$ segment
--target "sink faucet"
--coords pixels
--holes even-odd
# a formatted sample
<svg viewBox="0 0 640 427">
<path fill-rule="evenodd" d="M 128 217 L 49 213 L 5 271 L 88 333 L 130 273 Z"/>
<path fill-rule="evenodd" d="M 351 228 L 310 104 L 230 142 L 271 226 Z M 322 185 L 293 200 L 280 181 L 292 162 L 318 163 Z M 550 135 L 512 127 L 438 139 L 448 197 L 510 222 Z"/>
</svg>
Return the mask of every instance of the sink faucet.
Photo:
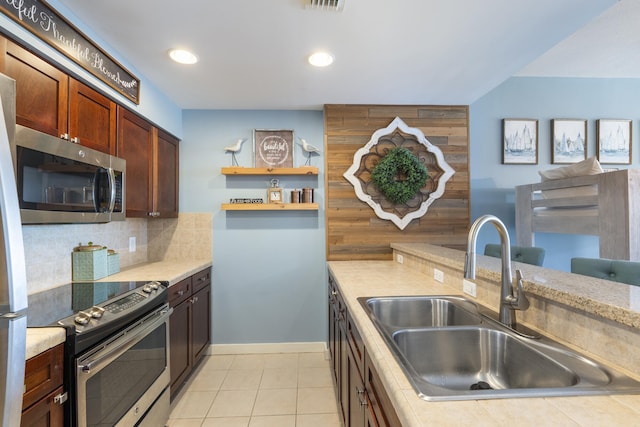
<svg viewBox="0 0 640 427">
<path fill-rule="evenodd" d="M 478 218 L 472 225 L 469 232 L 467 243 L 467 249 L 465 261 L 464 277 L 470 279 L 475 279 L 476 269 L 476 247 L 478 234 L 481 228 L 487 223 L 492 223 L 500 235 L 502 268 L 501 275 L 501 284 L 499 317 L 499 321 L 507 326 L 515 329 L 516 324 L 515 317 L 515 310 L 526 310 L 529 306 L 529 302 L 523 290 L 522 278 L 522 274 L 520 270 L 516 270 L 517 290 L 515 296 L 513 291 L 510 252 L 510 241 L 507 229 L 502 221 L 498 218 L 492 215 L 485 215 Z"/>
</svg>

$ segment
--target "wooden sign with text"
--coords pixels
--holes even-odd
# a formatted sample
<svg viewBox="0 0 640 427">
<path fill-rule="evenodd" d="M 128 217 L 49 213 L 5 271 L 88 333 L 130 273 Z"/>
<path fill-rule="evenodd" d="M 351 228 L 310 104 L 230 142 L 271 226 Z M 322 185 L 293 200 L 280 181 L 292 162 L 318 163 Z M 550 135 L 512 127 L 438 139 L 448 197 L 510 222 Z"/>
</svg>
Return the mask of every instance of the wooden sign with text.
<svg viewBox="0 0 640 427">
<path fill-rule="evenodd" d="M 140 81 L 75 27 L 44 1 L 34 0 L 0 0 L 0 11 L 14 20 L 53 47 L 61 52 L 133 102 L 139 105 L 139 97 Z"/>
</svg>

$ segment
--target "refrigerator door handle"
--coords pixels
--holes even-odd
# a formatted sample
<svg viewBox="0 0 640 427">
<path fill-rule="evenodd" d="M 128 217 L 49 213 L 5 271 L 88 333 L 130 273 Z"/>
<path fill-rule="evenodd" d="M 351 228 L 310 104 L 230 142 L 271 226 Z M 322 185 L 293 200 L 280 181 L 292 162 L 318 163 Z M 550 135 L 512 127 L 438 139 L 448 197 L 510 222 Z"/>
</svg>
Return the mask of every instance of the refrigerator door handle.
<svg viewBox="0 0 640 427">
<path fill-rule="evenodd" d="M 26 333 L 27 317 L 24 312 L 27 308 L 27 294 L 25 260 L 22 233 L 22 225 L 19 207 L 16 182 L 10 143 L 14 136 L 15 122 L 15 81 L 0 75 L 0 310 L 10 314 L 0 317 L 0 425 L 13 426 L 20 425 L 26 352 Z"/>
</svg>

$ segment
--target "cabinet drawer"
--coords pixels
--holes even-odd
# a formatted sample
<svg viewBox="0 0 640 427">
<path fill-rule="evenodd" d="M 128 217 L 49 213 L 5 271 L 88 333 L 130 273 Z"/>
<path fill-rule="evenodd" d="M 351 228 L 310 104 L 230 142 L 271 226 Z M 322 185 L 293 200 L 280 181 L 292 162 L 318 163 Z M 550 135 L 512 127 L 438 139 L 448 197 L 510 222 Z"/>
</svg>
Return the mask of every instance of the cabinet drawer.
<svg viewBox="0 0 640 427">
<path fill-rule="evenodd" d="M 21 427 L 53 427 L 64 426 L 64 412 L 63 405 L 55 401 L 56 396 L 61 395 L 64 391 L 62 385 L 60 387 L 48 395 L 43 399 L 30 407 L 22 413 L 21 422 Z"/>
<path fill-rule="evenodd" d="M 26 361 L 25 370 L 25 391 L 23 397 L 23 408 L 24 410 L 62 385 L 63 381 L 63 362 L 64 352 L 63 343 Z"/>
<path fill-rule="evenodd" d="M 192 276 L 193 284 L 193 293 L 195 293 L 202 289 L 211 283 L 211 268 L 206 269 L 201 271 L 197 273 Z"/>
<path fill-rule="evenodd" d="M 175 306 L 186 299 L 191 296 L 192 292 L 192 276 L 172 285 L 168 288 L 169 294 L 169 302 L 171 307 Z"/>
</svg>

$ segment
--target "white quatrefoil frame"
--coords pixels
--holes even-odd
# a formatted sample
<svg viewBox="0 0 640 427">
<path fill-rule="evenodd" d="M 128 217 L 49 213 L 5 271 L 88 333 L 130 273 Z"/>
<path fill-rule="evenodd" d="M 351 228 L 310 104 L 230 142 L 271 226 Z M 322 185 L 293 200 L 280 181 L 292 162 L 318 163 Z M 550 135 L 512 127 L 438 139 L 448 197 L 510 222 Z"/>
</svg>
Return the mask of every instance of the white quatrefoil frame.
<svg viewBox="0 0 640 427">
<path fill-rule="evenodd" d="M 401 231 L 414 219 L 419 218 L 425 215 L 430 205 L 444 194 L 446 182 L 456 173 L 445 161 L 442 152 L 438 147 L 431 144 L 419 129 L 410 127 L 398 116 L 385 128 L 376 130 L 367 144 L 354 153 L 354 162 L 343 175 L 353 186 L 358 199 L 368 204 L 379 218 L 392 221 Z M 395 132 L 396 130 L 415 137 L 418 143 L 422 144 L 435 158 L 436 163 L 442 172 L 437 181 L 437 186 L 420 205 L 419 209 L 409 212 L 402 216 L 386 210 L 363 189 L 363 181 L 356 174 L 360 169 L 363 157 L 369 154 L 372 148 L 378 144 L 380 139 Z"/>
</svg>

